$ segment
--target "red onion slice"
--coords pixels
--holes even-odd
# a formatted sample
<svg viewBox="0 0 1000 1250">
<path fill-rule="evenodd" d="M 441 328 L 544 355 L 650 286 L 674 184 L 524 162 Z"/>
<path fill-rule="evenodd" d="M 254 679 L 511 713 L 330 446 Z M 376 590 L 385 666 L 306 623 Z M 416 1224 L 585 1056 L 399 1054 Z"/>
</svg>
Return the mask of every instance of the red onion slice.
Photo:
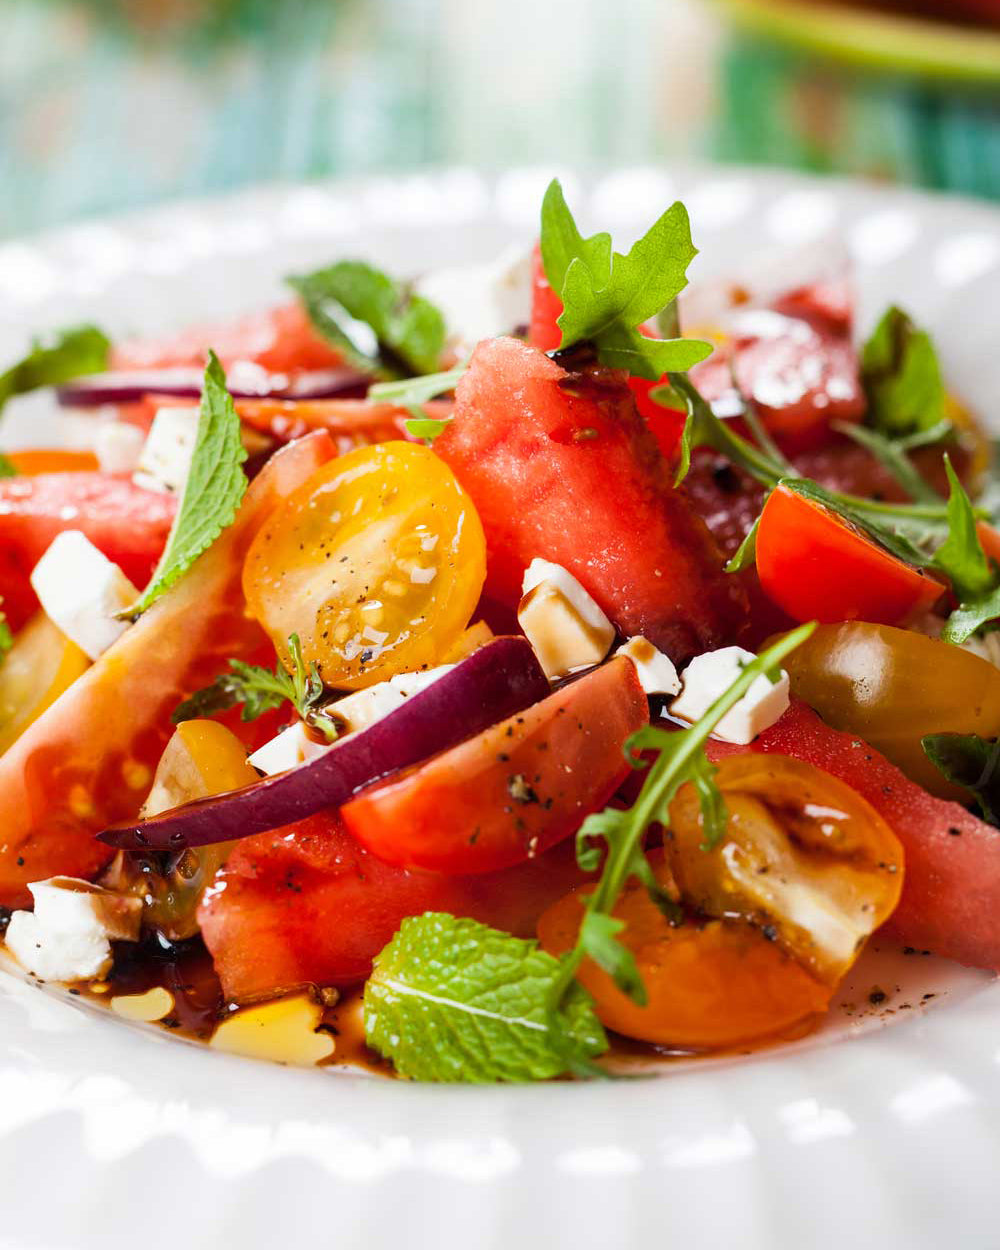
<svg viewBox="0 0 1000 1250">
<path fill-rule="evenodd" d="M 203 370 L 183 367 L 161 369 L 108 372 L 86 376 L 58 388 L 58 401 L 63 406 L 84 407 L 137 402 L 150 393 L 197 399 L 202 394 Z M 227 378 L 229 393 L 236 399 L 254 399 L 267 398 L 293 400 L 321 399 L 347 395 L 365 394 L 370 378 L 353 368 L 340 368 L 291 374 L 270 373 L 249 361 L 232 365 Z"/>
<path fill-rule="evenodd" d="M 296 822 L 325 808 L 341 805 L 363 787 L 450 748 L 546 697 L 550 687 L 526 638 L 506 635 L 489 642 L 375 724 L 346 738 L 315 759 L 244 788 L 184 804 L 143 821 L 115 825 L 100 834 L 100 840 L 115 847 L 134 850 L 172 850 L 234 840 Z"/>
</svg>

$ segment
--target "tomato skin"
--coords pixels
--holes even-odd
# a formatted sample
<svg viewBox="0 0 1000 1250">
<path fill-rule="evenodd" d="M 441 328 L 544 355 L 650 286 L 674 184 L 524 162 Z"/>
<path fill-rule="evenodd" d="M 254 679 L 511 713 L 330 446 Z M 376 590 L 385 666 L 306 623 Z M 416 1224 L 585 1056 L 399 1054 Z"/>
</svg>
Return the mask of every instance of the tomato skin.
<svg viewBox="0 0 1000 1250">
<path fill-rule="evenodd" d="M 631 662 L 616 658 L 538 703 L 397 779 L 365 790 L 341 809 L 345 824 L 361 844 L 385 861 L 408 867 L 451 873 L 488 873 L 536 856 L 575 831 L 586 815 L 604 805 L 629 771 L 622 751 L 627 737 L 648 722 L 648 704 Z"/>
<path fill-rule="evenodd" d="M 770 495 L 762 513 L 757 538 L 757 570 L 765 593 L 796 621 L 817 620 L 824 623 L 859 619 L 892 625 L 931 607 L 945 591 L 940 583 L 882 549 L 877 544 L 823 507 L 780 484 Z"/>
<path fill-rule="evenodd" d="M 130 340 L 114 345 L 109 368 L 122 371 L 205 365 L 209 348 L 213 349 L 227 371 L 237 362 L 250 361 L 270 372 L 282 373 L 333 368 L 342 363 L 343 356 L 316 333 L 300 303 L 296 302 L 247 315 L 226 323 L 196 327 L 166 339 Z"/>
<path fill-rule="evenodd" d="M 688 922 L 673 928 L 648 896 L 645 887 L 630 882 L 613 912 L 627 924 L 619 938 L 633 951 L 648 999 L 642 1008 L 616 987 L 610 976 L 586 958 L 577 976 L 594 998 L 597 1012 L 604 1025 L 626 1036 L 651 1043 L 698 1051 L 720 1049 L 798 1031 L 827 1007 L 833 990 L 811 976 L 798 962 L 744 921 Z M 542 915 L 537 932 L 542 946 L 555 956 L 566 952 L 576 940 L 587 887 L 563 897 Z M 669 882 L 662 851 L 651 852 L 648 857 L 657 879 Z"/>
<path fill-rule="evenodd" d="M 327 812 L 275 831 L 251 837 L 238 844 L 207 893 L 199 911 L 201 929 L 228 999 L 238 1001 L 269 996 L 305 984 L 346 986 L 363 980 L 370 973 L 373 959 L 390 940 L 405 917 L 435 910 L 472 918 L 520 936 L 533 936 L 538 917 L 552 901 L 584 879 L 576 865 L 572 843 L 559 846 L 540 858 L 497 873 L 463 877 L 409 871 L 385 863 L 369 853 L 344 828 L 335 813 Z"/>
<path fill-rule="evenodd" d="M 30 573 L 57 534 L 68 529 L 79 529 L 140 588 L 146 585 L 160 555 L 176 511 L 176 497 L 146 490 L 134 484 L 127 475 L 113 475 L 97 472 L 56 472 L 0 480 L 0 592 L 4 610 L 16 631 L 38 607 L 38 602 L 29 582 Z"/>
<path fill-rule="evenodd" d="M 989 739 L 1000 734 L 1000 671 L 988 661 L 963 649 L 912 631 L 862 622 L 820 626 L 786 662 L 793 694 L 811 706 L 834 728 L 860 734 L 913 780 L 940 797 L 966 802 L 969 792 L 947 780 L 926 755 L 920 742 L 923 735 L 939 733 L 974 733 Z"/>
<path fill-rule="evenodd" d="M 457 390 L 454 420 L 434 444 L 474 501 L 485 529 L 488 551 L 486 595 L 512 607 L 519 603 L 523 571 L 536 555 L 562 565 L 575 575 L 624 635 L 642 634 L 677 661 L 719 643 L 730 635 L 747 610 L 740 588 L 722 571 L 722 558 L 704 523 L 694 513 L 683 490 L 674 489 L 671 470 L 644 425 L 619 374 L 601 370 L 572 376 L 536 349 L 514 339 L 498 338 L 480 343 Z M 636 535 L 642 535 L 641 555 L 637 554 Z"/>
<path fill-rule="evenodd" d="M 874 748 L 853 734 L 840 732 L 826 725 L 809 707 L 796 701 L 780 720 L 746 748 L 712 740 L 707 745 L 708 756 L 714 761 L 745 752 L 773 752 L 809 762 L 850 785 L 878 811 L 903 845 L 906 867 L 902 896 L 887 928 L 906 944 L 973 966 L 1000 970 L 1000 830 L 987 824 L 959 805 L 935 797 L 910 780 Z"/>
<path fill-rule="evenodd" d="M 258 626 L 245 615 L 240 583 L 245 552 L 265 516 L 334 452 L 325 434 L 315 434 L 276 454 L 252 484 L 236 519 L 194 567 L 57 700 L 0 758 L 0 905 L 12 908 L 31 904 L 27 884 L 54 875 L 92 876 L 108 861 L 111 851 L 93 836 L 109 824 L 134 816 L 149 787 L 156 765 L 173 729 L 170 716 L 179 701 L 223 672 L 229 659 L 253 656 L 265 641 Z"/>
</svg>

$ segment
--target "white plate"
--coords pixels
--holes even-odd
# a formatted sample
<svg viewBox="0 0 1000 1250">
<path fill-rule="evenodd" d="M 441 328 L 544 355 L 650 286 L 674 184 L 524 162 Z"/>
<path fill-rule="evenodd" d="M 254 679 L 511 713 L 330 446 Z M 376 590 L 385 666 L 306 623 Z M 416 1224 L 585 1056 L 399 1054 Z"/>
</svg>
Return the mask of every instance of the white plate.
<svg viewBox="0 0 1000 1250">
<path fill-rule="evenodd" d="M 988 976 L 889 948 L 867 955 L 820 1036 L 748 1059 L 674 1065 L 660 1079 L 493 1089 L 423 1087 L 268 1066 L 218 1055 L 124 1023 L 0 972 L 0 1250 L 241 1247 L 326 1243 L 368 1250 L 622 1246 L 865 1247 L 996 1247 L 1000 1238 L 1000 988 Z M 286 272 L 344 254 L 366 255 L 400 272 L 488 257 L 511 239 L 530 239 L 548 171 L 524 169 L 491 180 L 466 170 L 330 187 L 269 188 L 210 203 L 194 203 L 0 246 L 0 360 L 18 351 L 33 330 L 91 317 L 115 331 L 151 331 L 252 307 L 276 295 Z M 571 201 L 586 219 L 628 236 L 679 194 L 691 209 L 700 276 L 745 268 L 747 260 L 843 237 L 857 266 L 863 326 L 890 300 L 901 303 L 934 329 L 953 385 L 987 413 L 1000 393 L 996 311 L 1000 277 L 1000 214 L 984 205 L 783 174 L 735 169 L 631 169 L 594 179 L 564 178 Z M 38 402 L 13 415 L 4 437 L 28 443 L 49 416 Z M 890 996 L 877 1011 L 866 1000 L 876 985 Z"/>
</svg>

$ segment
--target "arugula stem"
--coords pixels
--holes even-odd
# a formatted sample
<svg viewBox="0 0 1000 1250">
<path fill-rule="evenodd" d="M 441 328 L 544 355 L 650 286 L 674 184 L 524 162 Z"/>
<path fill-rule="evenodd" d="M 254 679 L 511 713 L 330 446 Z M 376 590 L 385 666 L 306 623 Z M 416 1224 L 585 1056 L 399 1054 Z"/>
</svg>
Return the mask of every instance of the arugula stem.
<svg viewBox="0 0 1000 1250">
<path fill-rule="evenodd" d="M 688 776 L 691 766 L 720 720 L 743 696 L 759 675 L 770 673 L 815 630 L 817 622 L 808 622 L 789 632 L 744 668 L 737 679 L 712 705 L 696 724 L 669 737 L 677 748 L 668 752 L 662 749 L 648 771 L 637 801 L 630 811 L 624 836 L 610 845 L 601 877 L 586 903 L 585 912 L 610 914 L 632 871 L 631 866 L 636 848 L 650 826 L 665 819 L 665 807 Z M 561 971 L 552 988 L 549 1001 L 550 1027 L 559 1030 L 558 1011 L 585 955 L 582 938 L 578 936 L 576 944 L 562 959 Z M 631 750 L 631 739 L 625 751 Z"/>
</svg>

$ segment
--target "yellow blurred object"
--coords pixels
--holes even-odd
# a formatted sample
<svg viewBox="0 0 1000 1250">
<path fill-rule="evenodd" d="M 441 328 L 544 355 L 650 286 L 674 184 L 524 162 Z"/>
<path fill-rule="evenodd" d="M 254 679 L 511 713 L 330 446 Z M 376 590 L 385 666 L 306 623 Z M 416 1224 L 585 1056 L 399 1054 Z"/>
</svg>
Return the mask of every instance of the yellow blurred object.
<svg viewBox="0 0 1000 1250">
<path fill-rule="evenodd" d="M 135 1021 L 151 1023 L 161 1020 L 174 1010 L 175 1002 L 172 994 L 165 987 L 154 987 L 142 994 L 117 996 L 111 999 L 110 1006 L 112 1011 L 121 1017 Z"/>
<path fill-rule="evenodd" d="M 159 762 L 150 793 L 142 809 L 143 816 L 149 817 L 189 801 L 249 785 L 259 780 L 259 775 L 247 762 L 245 747 L 233 733 L 220 723 L 206 719 L 193 719 L 181 723 L 169 741 Z"/>
<path fill-rule="evenodd" d="M 14 742 L 89 666 L 90 662 L 84 652 L 66 637 L 40 610 L 33 616 L 16 636 L 12 647 L 0 667 L 0 753 L 6 751 Z"/>
<path fill-rule="evenodd" d="M 307 995 L 302 994 L 239 1010 L 219 1025 L 210 1043 L 214 1048 L 250 1057 L 296 1066 L 312 1066 L 334 1054 L 335 1040 L 328 1034 L 315 1032 L 323 1017 L 323 1007 Z"/>
</svg>

